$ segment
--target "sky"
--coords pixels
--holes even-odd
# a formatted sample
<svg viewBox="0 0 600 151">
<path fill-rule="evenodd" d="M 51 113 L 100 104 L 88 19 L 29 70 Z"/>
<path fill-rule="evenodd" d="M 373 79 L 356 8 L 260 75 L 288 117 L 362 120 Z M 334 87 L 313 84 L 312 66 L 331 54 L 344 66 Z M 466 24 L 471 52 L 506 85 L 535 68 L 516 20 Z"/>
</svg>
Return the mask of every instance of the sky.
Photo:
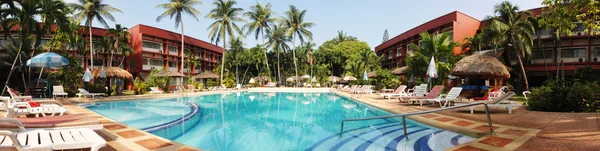
<svg viewBox="0 0 600 151">
<path fill-rule="evenodd" d="M 304 20 L 317 24 L 309 30 L 313 32 L 313 42 L 319 46 L 324 42 L 331 39 L 337 35 L 337 31 L 343 30 L 348 35 L 356 37 L 362 41 L 366 41 L 372 49 L 383 42 L 383 32 L 387 29 L 391 38 L 419 25 L 443 15 L 455 11 L 459 11 L 481 20 L 486 16 L 493 14 L 493 6 L 504 0 L 419 0 L 415 1 L 409 0 L 238 0 L 238 7 L 246 11 L 258 2 L 262 4 L 271 3 L 276 17 L 282 16 L 284 12 L 288 10 L 290 5 L 294 5 L 298 8 L 308 10 Z M 113 13 L 117 23 L 127 27 L 132 27 L 138 24 L 144 24 L 180 33 L 181 29 L 175 27 L 174 20 L 166 18 L 156 23 L 156 17 L 163 13 L 165 9 L 157 9 L 156 5 L 169 2 L 169 0 L 104 0 L 104 2 L 123 11 L 123 13 Z M 213 7 L 213 0 L 202 0 L 203 4 L 196 7 L 201 13 L 197 20 L 190 16 L 183 16 L 186 35 L 209 42 L 207 27 L 215 20 L 204 18 Z M 508 0 L 514 4 L 518 5 L 521 10 L 541 7 L 541 0 Z M 244 41 L 246 47 L 252 47 L 263 42 L 255 39 L 254 35 L 248 35 Z M 99 22 L 94 22 L 93 27 L 103 27 Z M 76 2 L 79 0 L 63 0 L 68 3 Z M 115 22 L 108 21 L 109 26 L 114 27 Z M 246 23 L 237 23 L 240 28 Z M 222 41 L 217 45 L 222 46 Z"/>
</svg>

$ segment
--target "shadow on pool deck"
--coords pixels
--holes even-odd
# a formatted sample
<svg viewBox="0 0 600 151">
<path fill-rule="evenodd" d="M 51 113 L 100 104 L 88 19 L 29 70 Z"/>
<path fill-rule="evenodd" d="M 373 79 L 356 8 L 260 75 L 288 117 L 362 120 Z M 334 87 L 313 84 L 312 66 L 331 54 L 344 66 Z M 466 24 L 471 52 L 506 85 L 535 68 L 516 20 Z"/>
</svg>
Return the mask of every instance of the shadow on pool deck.
<svg viewBox="0 0 600 151">
<path fill-rule="evenodd" d="M 523 106 L 517 109 L 513 109 L 512 114 L 508 114 L 508 111 L 504 108 L 490 108 L 491 112 L 491 117 L 494 124 L 500 124 L 528 128 L 540 129 L 541 131 L 534 137 L 529 140 L 517 150 L 598 150 L 600 147 L 600 120 L 597 113 L 572 113 L 550 112 L 543 112 L 531 111 L 524 109 L 527 107 Z M 463 108 L 438 112 L 441 114 L 483 122 L 487 122 L 483 109 L 471 115 L 469 108 Z M 439 108 L 439 106 L 426 106 L 413 105 L 406 103 L 400 103 L 395 99 L 390 100 L 384 99 L 380 96 L 376 95 L 366 95 L 365 97 L 392 104 L 406 106 L 419 110 L 429 110 Z"/>
</svg>

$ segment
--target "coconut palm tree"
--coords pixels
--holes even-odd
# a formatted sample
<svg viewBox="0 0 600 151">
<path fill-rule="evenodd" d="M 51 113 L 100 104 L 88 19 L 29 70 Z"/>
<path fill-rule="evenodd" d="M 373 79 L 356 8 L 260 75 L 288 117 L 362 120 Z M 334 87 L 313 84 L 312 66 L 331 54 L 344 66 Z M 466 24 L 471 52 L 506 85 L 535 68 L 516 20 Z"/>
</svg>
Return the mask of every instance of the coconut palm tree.
<svg viewBox="0 0 600 151">
<path fill-rule="evenodd" d="M 296 46 L 296 38 L 298 37 L 302 44 L 304 42 L 305 36 L 308 40 L 312 40 L 312 32 L 307 29 L 310 28 L 314 26 L 315 24 L 311 22 L 305 22 L 304 18 L 306 14 L 307 10 L 301 10 L 297 9 L 294 5 L 290 5 L 289 7 L 290 9 L 283 14 L 285 14 L 283 18 L 281 19 L 283 24 L 286 29 L 286 35 L 292 37 L 293 37 L 292 44 L 295 48 Z M 298 77 L 297 59 L 295 53 L 295 49 L 291 52 L 293 52 L 294 65 L 295 69 L 295 76 Z"/>
<path fill-rule="evenodd" d="M 112 45 L 111 58 L 110 65 L 112 66 L 113 55 L 115 51 L 116 52 L 121 54 L 123 58 L 121 60 L 119 67 L 124 68 L 123 64 L 125 59 L 133 50 L 129 44 L 129 40 L 130 34 L 127 27 L 120 26 L 122 25 L 120 24 L 116 24 L 114 28 L 109 29 L 106 34 L 108 35 L 112 35 L 113 40 L 110 44 L 111 47 Z"/>
<path fill-rule="evenodd" d="M 187 14 L 191 16 L 198 21 L 198 20 L 197 16 L 200 15 L 200 11 L 198 11 L 195 7 L 194 9 L 194 5 L 198 5 L 202 4 L 202 2 L 198 0 L 170 0 L 170 2 L 168 3 L 160 4 L 155 7 L 160 8 L 166 9 L 166 11 L 155 19 L 158 23 L 162 18 L 166 17 L 170 17 L 172 20 L 174 16 L 175 18 L 175 26 L 177 29 L 180 25 L 181 27 L 181 62 L 181 69 L 182 67 L 181 73 L 183 73 L 184 59 L 184 25 L 182 16 L 183 14 Z"/>
<path fill-rule="evenodd" d="M 495 17 L 491 17 L 492 19 L 490 29 L 498 34 L 493 38 L 497 41 L 503 44 L 505 53 L 503 53 L 504 60 L 506 65 L 510 65 L 510 61 L 508 55 L 510 53 L 515 53 L 517 56 L 523 77 L 525 86 L 525 90 L 529 90 L 528 81 L 526 73 L 524 68 L 522 59 L 526 56 L 530 55 L 533 45 L 533 41 L 535 30 L 533 24 L 526 18 L 532 14 L 528 11 L 520 12 L 518 6 L 514 5 L 507 1 L 494 5 L 494 12 L 498 15 Z"/>
<path fill-rule="evenodd" d="M 446 32 L 434 35 L 432 35 L 426 32 L 424 32 L 419 35 L 422 39 L 420 46 L 413 43 L 408 46 L 415 51 L 411 53 L 407 59 L 407 63 L 413 73 L 419 75 L 424 75 L 426 72 L 428 65 L 432 56 L 439 61 L 436 62 L 436 67 L 440 77 L 446 77 L 447 73 L 453 68 L 453 64 L 462 58 L 459 56 L 454 56 L 453 53 L 454 48 L 460 45 L 459 43 L 452 41 L 451 37 L 451 33 Z"/>
<path fill-rule="evenodd" d="M 265 45 L 264 36 L 264 32 L 269 30 L 269 25 L 277 19 L 271 16 L 275 14 L 276 13 L 271 10 L 271 5 L 272 4 L 268 3 L 264 6 L 257 2 L 256 6 L 251 6 L 251 10 L 243 14 L 247 17 L 252 21 L 244 25 L 243 29 L 247 31 L 246 35 L 248 35 L 254 32 L 255 38 L 256 39 L 258 39 L 259 34 L 260 34 L 262 41 L 262 47 L 266 47 Z M 266 67 L 268 72 L 270 72 L 270 71 L 267 54 L 266 52 L 266 48 L 265 48 L 263 53 L 266 59 L 265 60 Z"/>
<path fill-rule="evenodd" d="M 277 69 L 278 83 L 281 84 L 281 80 L 280 61 L 280 53 L 283 51 L 288 50 L 290 49 L 287 43 L 287 42 L 291 41 L 289 37 L 285 35 L 285 31 L 287 31 L 280 25 L 272 25 L 270 28 L 271 30 L 267 32 L 267 39 L 268 37 L 267 46 L 269 48 L 271 48 L 271 50 L 276 52 L 277 54 Z"/>
<path fill-rule="evenodd" d="M 93 57 L 94 51 L 92 41 L 92 21 L 95 19 L 107 28 L 109 28 L 108 23 L 107 25 L 106 19 L 114 22 L 115 19 L 111 12 L 118 12 L 123 13 L 122 11 L 107 4 L 103 3 L 103 0 L 78 0 L 78 3 L 71 3 L 69 4 L 73 10 L 77 12 L 74 16 L 79 20 L 86 20 L 84 25 L 88 27 L 89 40 L 90 54 L 90 59 L 91 59 L 90 63 L 92 64 L 90 68 L 93 69 Z"/>
<path fill-rule="evenodd" d="M 223 82 L 223 74 L 227 41 L 227 35 L 231 38 L 235 38 L 235 34 L 241 35 L 242 31 L 236 23 L 237 22 L 245 22 L 245 20 L 239 17 L 242 13 L 244 9 L 235 7 L 238 3 L 234 0 L 217 0 L 212 4 L 215 6 L 206 17 L 207 18 L 216 20 L 208 27 L 209 31 L 209 36 L 213 42 L 217 43 L 223 40 L 223 47 L 224 49 L 221 61 L 220 84 L 224 83 Z"/>
<path fill-rule="evenodd" d="M 347 33 L 342 30 L 336 32 L 338 32 L 338 33 L 336 37 L 334 39 L 334 43 L 338 44 L 343 42 L 346 41 L 352 41 L 357 40 L 357 38 L 352 36 L 347 36 Z"/>
</svg>

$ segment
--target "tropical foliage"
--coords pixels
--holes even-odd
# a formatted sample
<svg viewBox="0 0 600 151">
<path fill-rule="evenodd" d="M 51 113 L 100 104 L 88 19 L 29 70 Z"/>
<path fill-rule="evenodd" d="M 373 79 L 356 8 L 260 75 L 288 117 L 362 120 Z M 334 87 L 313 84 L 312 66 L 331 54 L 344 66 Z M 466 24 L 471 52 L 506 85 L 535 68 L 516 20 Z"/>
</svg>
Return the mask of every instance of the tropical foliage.
<svg viewBox="0 0 600 151">
<path fill-rule="evenodd" d="M 284 13 L 284 17 L 281 20 L 282 24 L 286 30 L 286 35 L 292 37 L 292 45 L 296 48 L 296 38 L 298 38 L 303 44 L 305 39 L 312 40 L 312 32 L 307 29 L 312 28 L 315 24 L 311 22 L 304 21 L 307 10 L 298 10 L 295 6 L 291 5 L 289 7 L 290 9 Z M 295 73 L 295 76 L 298 77 L 298 68 L 296 54 L 296 49 L 292 50 Z"/>
<path fill-rule="evenodd" d="M 198 21 L 198 20 L 197 16 L 200 15 L 200 11 L 199 11 L 193 6 L 201 4 L 201 1 L 197 0 L 170 0 L 170 3 L 160 4 L 155 7 L 159 8 L 166 9 L 161 15 L 156 18 L 157 23 L 160 20 L 165 17 L 170 17 L 170 18 L 175 20 L 175 26 L 177 29 L 180 25 L 181 27 L 181 49 L 182 54 L 185 54 L 184 50 L 185 46 L 184 35 L 185 35 L 184 30 L 183 15 L 187 14 L 191 16 Z M 184 55 L 181 55 L 181 58 L 182 62 L 181 67 L 185 66 L 184 65 Z M 181 72 L 183 73 L 183 69 Z"/>
<path fill-rule="evenodd" d="M 425 32 L 420 34 L 422 38 L 420 45 L 412 44 L 409 45 L 414 51 L 407 57 L 406 62 L 410 69 L 412 74 L 420 76 L 425 76 L 428 66 L 432 58 L 436 59 L 435 64 L 439 78 L 445 79 L 453 67 L 454 63 L 458 62 L 463 56 L 454 56 L 454 48 L 460 45 L 451 39 L 451 33 L 448 32 L 440 33 L 433 35 Z"/>
<path fill-rule="evenodd" d="M 227 49 L 227 36 L 233 39 L 236 34 L 241 35 L 242 31 L 236 23 L 237 22 L 245 22 L 244 18 L 240 18 L 241 13 L 242 15 L 243 9 L 241 8 L 236 8 L 237 1 L 233 0 L 217 0 L 213 2 L 214 7 L 206 17 L 207 18 L 216 20 L 208 26 L 209 32 L 209 36 L 214 43 L 219 43 L 222 39 L 223 43 L 223 48 Z M 223 83 L 223 73 L 224 67 L 226 51 L 224 51 L 221 61 L 220 82 Z"/>
<path fill-rule="evenodd" d="M 264 6 L 257 2 L 256 6 L 251 6 L 250 11 L 249 11 L 243 14 L 247 17 L 252 21 L 244 25 L 243 29 L 247 31 L 246 35 L 248 35 L 252 33 L 254 33 L 255 37 L 255 39 L 258 39 L 260 34 L 262 42 L 262 47 L 265 47 L 265 39 L 264 34 L 266 30 L 268 33 L 271 24 L 276 21 L 276 18 L 275 18 L 271 16 L 275 14 L 271 9 L 271 5 L 272 4 L 268 3 Z M 269 76 L 271 75 L 268 61 L 265 59 L 266 68 L 269 72 Z M 267 57 L 267 52 L 266 54 L 267 49 L 263 49 L 264 57 Z"/>
</svg>

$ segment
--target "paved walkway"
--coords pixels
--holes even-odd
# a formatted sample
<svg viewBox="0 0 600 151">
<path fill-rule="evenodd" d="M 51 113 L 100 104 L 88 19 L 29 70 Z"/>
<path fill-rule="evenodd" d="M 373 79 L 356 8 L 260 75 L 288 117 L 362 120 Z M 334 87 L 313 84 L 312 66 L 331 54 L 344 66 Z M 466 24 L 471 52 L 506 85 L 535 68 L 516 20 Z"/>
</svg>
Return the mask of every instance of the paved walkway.
<svg viewBox="0 0 600 151">
<path fill-rule="evenodd" d="M 507 110 L 503 108 L 491 108 L 491 117 L 494 124 L 498 124 L 533 129 L 540 129 L 539 133 L 527 141 L 517 149 L 525 151 L 534 150 L 599 150 L 600 146 L 600 121 L 598 113 L 571 113 L 527 111 L 524 106 L 513 110 L 512 114 L 508 114 Z M 374 94 L 372 95 L 365 95 L 358 99 L 363 100 L 377 101 L 378 104 L 386 104 L 389 106 L 393 106 L 409 108 L 419 111 L 426 110 L 430 110 L 438 107 L 413 105 L 406 103 L 399 103 L 397 99 L 388 100 Z M 481 122 L 487 122 L 484 111 L 480 110 L 470 115 L 470 110 L 466 108 L 464 109 L 458 109 L 439 112 L 439 114 Z"/>
</svg>

